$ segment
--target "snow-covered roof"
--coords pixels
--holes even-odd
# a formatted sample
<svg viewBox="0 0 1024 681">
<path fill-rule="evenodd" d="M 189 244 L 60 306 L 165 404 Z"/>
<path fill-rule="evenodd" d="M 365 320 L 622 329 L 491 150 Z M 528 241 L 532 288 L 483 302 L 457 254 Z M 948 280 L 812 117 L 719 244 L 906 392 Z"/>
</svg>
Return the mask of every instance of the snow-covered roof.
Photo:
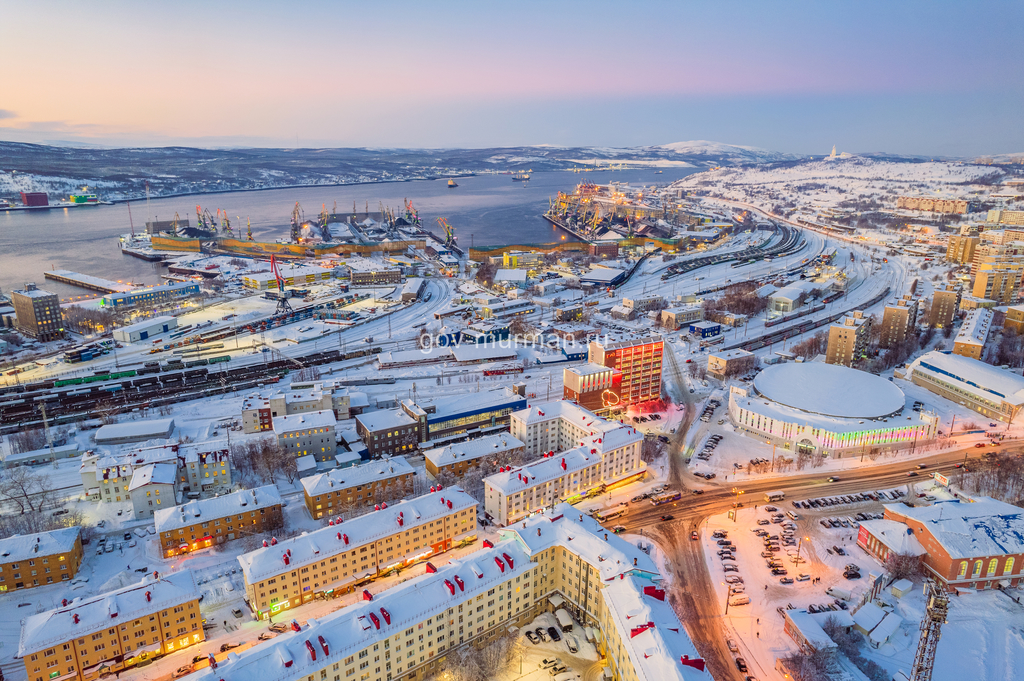
<svg viewBox="0 0 1024 681">
<path fill-rule="evenodd" d="M 337 423 L 333 410 L 317 410 L 288 415 L 277 416 L 272 419 L 274 432 L 278 434 L 288 432 L 318 428 L 333 428 Z"/>
<path fill-rule="evenodd" d="M 135 331 L 148 330 L 155 326 L 161 326 L 166 323 L 172 328 L 177 327 L 177 318 L 172 316 L 159 316 L 146 319 L 140 322 L 126 326 L 118 327 L 115 330 L 123 334 L 129 334 Z"/>
<path fill-rule="evenodd" d="M 468 441 L 428 450 L 423 453 L 426 460 L 431 462 L 435 467 L 445 466 L 465 460 L 474 460 L 484 456 L 498 454 L 524 447 L 524 443 L 508 433 L 503 433 L 474 439 Z"/>
<path fill-rule="evenodd" d="M 155 532 L 160 533 L 186 527 L 209 520 L 270 507 L 281 504 L 282 500 L 277 485 L 268 485 L 254 489 L 241 491 L 200 500 L 190 501 L 180 506 L 154 511 Z"/>
<path fill-rule="evenodd" d="M 506 471 L 493 474 L 484 479 L 485 485 L 495 489 L 505 496 L 572 474 L 601 462 L 601 455 L 581 447 L 568 450 L 554 456 L 541 459 L 521 467 L 512 468 Z"/>
<path fill-rule="evenodd" d="M 916 537 L 910 532 L 905 524 L 884 518 L 875 520 L 868 520 L 861 522 L 860 526 L 873 536 L 890 550 L 896 553 L 919 556 L 927 553 Z"/>
<path fill-rule="evenodd" d="M 177 464 L 179 458 L 173 444 L 155 447 L 150 447 L 119 454 L 112 454 L 95 457 L 92 461 L 99 476 L 105 471 L 114 477 L 130 476 L 135 468 L 156 463 L 172 463 Z M 89 458 L 83 457 L 82 469 L 89 465 Z"/>
<path fill-rule="evenodd" d="M 633 678 L 643 681 L 711 681 L 712 676 L 704 667 L 703 660 L 671 606 L 664 600 L 664 593 L 642 579 L 632 576 L 616 579 L 604 589 L 604 600 L 633 669 Z"/>
<path fill-rule="evenodd" d="M 356 421 L 365 429 L 371 432 L 375 432 L 389 428 L 409 427 L 416 424 L 416 421 L 401 409 L 381 409 L 354 416 Z"/>
<path fill-rule="evenodd" d="M 153 484 L 165 484 L 172 485 L 175 483 L 177 467 L 172 464 L 168 464 L 159 463 L 145 466 L 136 469 L 132 475 L 131 481 L 128 488 L 129 493 L 146 485 Z"/>
<path fill-rule="evenodd" d="M 856 625 L 866 631 L 870 632 L 883 620 L 886 614 L 884 610 L 872 602 L 868 601 L 853 614 L 853 619 Z"/>
<path fill-rule="evenodd" d="M 581 377 L 607 373 L 613 373 L 618 371 L 617 369 L 594 363 L 589 363 L 579 366 L 569 367 L 564 370 Z"/>
<path fill-rule="evenodd" d="M 959 388 L 988 400 L 1002 401 L 1015 406 L 1024 405 L 1024 379 L 1019 375 L 972 358 L 933 351 L 925 354 L 917 359 L 908 366 L 908 376 L 918 372 L 929 375 L 945 383 L 957 383 Z"/>
<path fill-rule="evenodd" d="M 518 283 L 525 283 L 527 276 L 527 270 L 521 269 L 497 269 L 493 279 L 494 282 L 500 282 L 504 281 Z"/>
<path fill-rule="evenodd" d="M 889 504 L 885 506 L 887 515 L 899 518 L 911 518 L 920 523 L 949 554 L 951 560 L 1000 555 L 1011 555 L 1024 553 L 1024 509 L 986 497 L 974 497 L 973 504 L 959 500 L 938 502 L 930 506 L 910 507 L 903 504 Z M 901 524 L 905 532 L 908 528 Z"/>
<path fill-rule="evenodd" d="M 388 351 L 377 354 L 377 359 L 381 367 L 411 363 L 421 363 L 435 361 L 442 361 L 450 359 L 453 351 L 447 346 L 433 346 L 429 348 L 401 351 Z"/>
<path fill-rule="evenodd" d="M 359 257 L 351 257 L 346 260 L 345 265 L 351 270 L 357 272 L 381 272 L 398 271 L 398 268 L 377 260 Z"/>
<path fill-rule="evenodd" d="M 879 418 L 899 412 L 905 407 L 906 399 L 902 391 L 891 382 L 869 373 L 835 364 L 807 363 L 787 363 L 767 367 L 756 376 L 753 385 L 757 393 L 771 400 L 805 412 L 843 418 Z"/>
<path fill-rule="evenodd" d="M 340 660 L 395 635 L 416 624 L 440 616 L 447 611 L 468 603 L 500 585 L 537 569 L 515 542 L 507 541 L 438 566 L 435 573 L 422 573 L 373 596 L 373 601 L 361 601 L 333 612 L 318 620 L 310 619 L 300 632 L 289 632 L 218 663 L 217 669 L 206 668 L 196 673 L 195 681 L 300 681 L 318 673 L 325 665 L 320 639 L 326 642 L 332 660 Z M 306 641 L 317 651 L 317 661 L 312 661 Z"/>
<path fill-rule="evenodd" d="M 598 571 L 604 584 L 625 574 L 633 574 L 660 581 L 658 569 L 651 557 L 631 543 L 608 531 L 594 519 L 566 503 L 561 503 L 497 531 L 500 537 L 515 537 L 532 557 L 549 548 L 557 546 L 563 547 L 580 556 Z"/>
<path fill-rule="evenodd" d="M 96 432 L 94 438 L 96 443 L 138 442 L 155 438 L 164 438 L 169 437 L 174 428 L 174 419 L 155 419 L 113 424 L 108 424 L 100 427 Z"/>
<path fill-rule="evenodd" d="M 823 650 L 837 647 L 836 643 L 826 634 L 821 625 L 812 615 L 805 610 L 793 609 L 786 609 L 783 616 L 791 621 L 791 622 L 812 647 L 817 650 Z"/>
<path fill-rule="evenodd" d="M 482 344 L 458 344 L 450 347 L 455 360 L 459 362 L 483 362 L 510 359 L 517 357 L 517 350 L 513 347 L 502 347 L 498 344 L 480 343 Z"/>
<path fill-rule="evenodd" d="M 476 509 L 478 502 L 458 487 L 451 487 L 386 506 L 367 514 L 291 538 L 270 546 L 246 553 L 237 557 L 248 585 L 290 569 L 295 569 L 391 535 L 432 522 L 442 517 L 467 509 Z M 476 517 L 467 526 L 467 531 L 476 531 Z M 282 557 L 287 550 L 292 551 L 287 566 Z M 397 522 L 400 517 L 404 520 L 402 526 Z"/>
<path fill-rule="evenodd" d="M 899 629 L 903 622 L 902 618 L 891 612 L 886 614 L 882 621 L 871 631 L 869 637 L 876 645 L 884 643 Z"/>
<path fill-rule="evenodd" d="M 753 353 L 749 351 L 737 348 L 737 349 L 713 352 L 708 356 L 724 360 L 730 360 L 749 357 L 753 356 Z"/>
<path fill-rule="evenodd" d="M 30 616 L 25 619 L 20 635 L 18 656 L 22 657 L 57 644 L 105 630 L 111 626 L 112 617 L 121 622 L 156 613 L 170 607 L 198 599 L 199 595 L 191 569 L 185 569 L 155 579 L 150 575 L 145 576 L 140 582 L 123 588 L 86 598 L 76 598 L 65 606 Z"/>
<path fill-rule="evenodd" d="M 43 556 L 58 555 L 70 552 L 74 547 L 81 531 L 78 527 L 71 527 L 26 535 L 16 535 L 0 539 L 0 563 L 6 563 L 17 562 Z"/>
<path fill-rule="evenodd" d="M 302 479 L 302 484 L 306 494 L 313 497 L 336 490 L 346 489 L 366 484 L 371 484 L 384 480 L 407 474 L 414 474 L 414 469 L 403 456 L 391 457 L 341 469 L 333 469 L 328 472 Z"/>
<path fill-rule="evenodd" d="M 955 344 L 962 344 L 984 346 L 988 336 L 993 316 L 992 310 L 984 308 L 979 308 L 970 311 L 967 316 L 954 340 Z"/>
<path fill-rule="evenodd" d="M 646 330 L 645 332 L 630 334 L 608 334 L 590 342 L 597 345 L 606 351 L 617 350 L 619 349 L 663 342 L 663 337 Z"/>
<path fill-rule="evenodd" d="M 609 283 L 625 274 L 625 270 L 618 269 L 610 267 L 593 267 L 587 272 L 581 275 L 580 280 L 584 281 L 602 283 Z"/>
</svg>

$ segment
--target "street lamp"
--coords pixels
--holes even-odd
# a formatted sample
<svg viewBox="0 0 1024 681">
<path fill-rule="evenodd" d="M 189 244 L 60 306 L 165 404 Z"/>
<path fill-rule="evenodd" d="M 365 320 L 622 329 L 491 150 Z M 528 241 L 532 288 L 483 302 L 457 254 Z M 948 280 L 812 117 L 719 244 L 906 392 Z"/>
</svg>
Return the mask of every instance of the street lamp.
<svg viewBox="0 0 1024 681">
<path fill-rule="evenodd" d="M 739 496 L 745 492 L 734 487 L 731 492 L 736 495 L 734 505 L 734 509 L 737 511 L 733 513 L 733 518 L 735 524 L 736 521 L 736 516 L 738 515 L 738 509 L 740 505 L 739 502 Z"/>
<path fill-rule="evenodd" d="M 800 554 L 803 540 L 809 540 L 809 537 L 801 537 L 798 543 L 798 550 L 796 558 L 794 560 L 794 565 L 798 565 L 800 561 Z"/>
<path fill-rule="evenodd" d="M 726 597 L 724 617 L 728 615 L 729 604 L 730 600 L 730 588 L 728 584 L 724 582 L 721 583 L 726 587 Z"/>
</svg>

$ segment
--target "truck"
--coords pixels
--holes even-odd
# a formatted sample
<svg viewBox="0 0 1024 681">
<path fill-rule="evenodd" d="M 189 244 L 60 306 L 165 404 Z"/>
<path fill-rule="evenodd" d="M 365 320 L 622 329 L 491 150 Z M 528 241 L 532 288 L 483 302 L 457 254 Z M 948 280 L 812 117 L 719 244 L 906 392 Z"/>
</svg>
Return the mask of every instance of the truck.
<svg viewBox="0 0 1024 681">
<path fill-rule="evenodd" d="M 835 598 L 845 601 L 849 601 L 851 597 L 851 592 L 837 587 L 830 587 L 826 590 L 826 594 Z"/>
</svg>

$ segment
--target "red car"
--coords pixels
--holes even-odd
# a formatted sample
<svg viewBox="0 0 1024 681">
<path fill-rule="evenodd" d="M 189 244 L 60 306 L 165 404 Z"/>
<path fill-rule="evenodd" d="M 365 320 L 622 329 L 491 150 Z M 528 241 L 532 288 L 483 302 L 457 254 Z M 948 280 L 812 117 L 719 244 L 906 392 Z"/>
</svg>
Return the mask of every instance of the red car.
<svg viewBox="0 0 1024 681">
<path fill-rule="evenodd" d="M 691 539 L 694 540 L 699 540 L 699 536 L 697 531 L 692 531 L 691 534 Z"/>
</svg>

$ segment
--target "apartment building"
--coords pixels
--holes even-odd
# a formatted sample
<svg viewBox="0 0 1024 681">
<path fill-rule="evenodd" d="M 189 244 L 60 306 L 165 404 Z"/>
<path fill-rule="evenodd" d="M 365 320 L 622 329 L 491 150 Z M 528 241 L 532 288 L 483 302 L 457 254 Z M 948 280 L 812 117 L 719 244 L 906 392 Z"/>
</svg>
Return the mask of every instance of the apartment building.
<svg viewBox="0 0 1024 681">
<path fill-rule="evenodd" d="M 364 258 L 353 257 L 348 259 L 345 264 L 349 272 L 352 286 L 364 286 L 395 285 L 403 282 L 403 276 L 400 268 L 387 265 L 380 261 Z"/>
<path fill-rule="evenodd" d="M 273 429 L 279 444 L 287 453 L 297 458 L 301 456 L 312 455 L 319 462 L 332 462 L 336 453 L 336 418 L 332 410 L 319 410 L 291 415 L 276 416 L 272 419 Z"/>
<path fill-rule="evenodd" d="M 382 409 L 359 415 L 355 418 L 357 433 L 366 446 L 371 458 L 409 453 L 416 450 L 419 438 L 419 421 L 401 409 Z"/>
<path fill-rule="evenodd" d="M 944 199 L 929 197 L 898 196 L 897 199 L 897 208 L 911 210 L 945 213 L 962 214 L 966 213 L 970 210 L 972 203 L 966 200 L 950 199 Z"/>
<path fill-rule="evenodd" d="M 589 363 L 582 366 L 569 367 L 563 370 L 563 399 L 571 401 L 596 414 L 605 415 L 622 404 L 622 375 L 619 370 L 598 364 Z"/>
<path fill-rule="evenodd" d="M 1024 305 L 1007 307 L 1003 328 L 1007 330 L 1011 330 L 1019 335 L 1024 334 Z"/>
<path fill-rule="evenodd" d="M 605 337 L 589 342 L 589 362 L 620 370 L 622 377 L 620 398 L 622 406 L 660 399 L 661 393 L 663 337 L 650 334 L 635 336 Z"/>
<path fill-rule="evenodd" d="M 129 488 L 135 469 L 154 464 L 169 464 L 177 467 L 179 461 L 177 452 L 174 446 L 161 446 L 141 449 L 114 455 L 99 455 L 88 452 L 83 456 L 80 471 L 83 488 L 91 500 L 112 503 L 130 500 Z"/>
<path fill-rule="evenodd" d="M 524 443 L 508 433 L 499 433 L 424 451 L 426 471 L 432 478 L 437 479 L 441 476 L 450 476 L 461 477 L 471 470 L 478 467 L 485 459 L 505 462 L 516 458 L 525 453 Z"/>
<path fill-rule="evenodd" d="M 709 376 L 721 380 L 750 370 L 757 366 L 757 356 L 750 352 L 742 349 L 732 349 L 734 350 L 720 351 L 708 355 L 707 372 Z"/>
<path fill-rule="evenodd" d="M 918 313 L 918 302 L 911 294 L 905 294 L 902 298 L 893 301 L 885 306 L 883 315 L 880 340 L 880 347 L 887 348 L 898 346 L 904 342 L 908 334 L 913 332 L 916 325 Z"/>
<path fill-rule="evenodd" d="M 632 309 L 639 314 L 643 314 L 650 311 L 663 309 L 666 303 L 664 297 L 657 295 L 649 295 L 633 298 L 623 298 L 623 306 Z"/>
<path fill-rule="evenodd" d="M 921 556 L 925 572 L 947 588 L 987 589 L 1019 586 L 1024 568 L 1024 520 L 1020 508 L 986 497 L 975 497 L 920 507 L 911 507 L 901 504 L 885 504 L 883 519 L 864 521 L 857 544 L 883 562 L 891 552 Z"/>
<path fill-rule="evenodd" d="M 341 513 L 352 507 L 362 507 L 403 496 L 412 490 L 414 470 L 404 457 L 396 456 L 349 467 L 336 469 L 301 479 L 306 506 L 312 518 L 317 519 Z"/>
<path fill-rule="evenodd" d="M 159 510 L 154 515 L 155 528 L 164 557 L 169 558 L 225 543 L 245 536 L 278 529 L 283 526 L 282 499 L 275 484 L 201 500 L 193 500 L 179 506 Z"/>
<path fill-rule="evenodd" d="M 176 445 L 178 457 L 182 467 L 179 471 L 179 481 L 183 488 L 187 488 L 190 494 L 208 494 L 228 491 L 232 487 L 233 478 L 230 460 L 230 447 L 227 440 L 199 443 L 185 443 Z"/>
<path fill-rule="evenodd" d="M 436 491 L 391 505 L 383 504 L 371 513 L 341 522 L 332 519 L 327 527 L 282 541 L 273 540 L 263 547 L 238 557 L 246 587 L 247 602 L 257 617 L 265 619 L 279 611 L 300 605 L 316 598 L 323 598 L 351 590 L 395 569 L 400 569 L 475 540 L 477 529 L 477 501 L 457 487 Z"/>
<path fill-rule="evenodd" d="M 660 319 L 661 323 L 666 329 L 677 330 L 684 326 L 696 321 L 702 321 L 704 313 L 703 307 L 698 305 L 687 306 L 665 309 L 661 311 Z"/>
<path fill-rule="evenodd" d="M 933 327 L 943 329 L 952 325 L 954 319 L 959 312 L 962 294 L 962 288 L 947 284 L 944 289 L 936 289 L 933 293 L 930 311 L 929 324 Z"/>
<path fill-rule="evenodd" d="M 979 263 L 975 277 L 972 292 L 975 297 L 993 300 L 1002 305 L 1011 305 L 1018 302 L 1021 280 L 1024 275 L 1024 256 L 1019 256 L 1014 260 L 1010 261 L 1006 260 L 987 262 L 983 261 Z"/>
<path fill-rule="evenodd" d="M 614 681 L 711 681 L 705 665 L 665 597 L 660 575 L 650 557 L 580 514 L 566 504 L 527 522 L 526 527 L 500 531 L 500 540 L 464 557 L 436 567 L 428 562 L 424 572 L 380 593 L 364 592 L 363 600 L 301 626 L 296 635 L 283 636 L 230 657 L 216 668 L 198 671 L 197 681 L 249 681 L 273 678 L 278 681 L 306 681 L 312 679 L 360 679 L 364 681 L 418 681 L 441 673 L 450 651 L 465 645 L 484 646 L 514 627 L 522 627 L 543 612 L 562 607 L 583 626 L 600 630 L 597 649 Z"/>
<path fill-rule="evenodd" d="M 29 681 L 88 681 L 134 668 L 147 661 L 197 644 L 205 640 L 199 605 L 199 593 L 191 570 L 186 569 L 164 576 L 154 573 L 127 587 L 89 597 L 80 597 L 71 602 L 65 599 L 59 608 L 27 616 L 21 628 L 17 657 L 23 660 Z"/>
<path fill-rule="evenodd" d="M 41 586 L 74 578 L 82 562 L 83 552 L 79 527 L 72 527 L 25 535 L 16 535 L 0 539 L 0 593 Z"/>
<path fill-rule="evenodd" d="M 871 324 L 869 318 L 865 317 L 862 310 L 855 310 L 840 323 L 830 325 L 826 357 L 826 362 L 830 364 L 838 364 L 849 367 L 856 361 L 864 357 L 867 350 Z"/>
<path fill-rule="evenodd" d="M 980 360 L 989 334 L 990 328 L 994 314 L 990 309 L 979 308 L 973 310 L 968 313 L 958 333 L 954 339 L 953 354 Z"/>
<path fill-rule="evenodd" d="M 15 311 L 18 330 L 23 333 L 41 342 L 63 339 L 65 335 L 59 297 L 55 294 L 39 289 L 33 284 L 29 282 L 23 290 L 16 290 L 11 293 L 11 301 Z"/>
<path fill-rule="evenodd" d="M 1024 225 L 1024 211 L 998 210 L 988 210 L 986 222 L 994 224 Z"/>
<path fill-rule="evenodd" d="M 640 457 L 642 435 L 632 428 L 616 422 L 609 422 L 582 408 L 564 401 L 528 408 L 513 415 L 513 435 L 525 442 L 527 452 L 532 455 L 547 452 L 541 459 L 524 466 L 511 466 L 484 479 L 485 495 L 485 513 L 497 524 L 505 526 L 548 506 L 564 501 L 586 498 L 645 476 L 646 468 Z"/>
<path fill-rule="evenodd" d="M 156 463 L 144 466 L 135 469 L 127 488 L 133 508 L 133 517 L 137 519 L 154 517 L 155 512 L 162 509 L 176 504 L 177 488 L 177 467 L 173 464 Z"/>
<path fill-rule="evenodd" d="M 975 251 L 981 240 L 975 229 L 972 233 L 967 227 L 963 227 L 960 234 L 952 235 L 948 237 L 946 254 L 945 258 L 947 262 L 962 264 L 966 264 L 972 262 Z"/>
<path fill-rule="evenodd" d="M 337 420 L 347 420 L 351 414 L 351 395 L 347 389 L 321 382 L 294 384 L 286 391 L 280 391 L 267 397 L 259 396 L 247 398 L 243 401 L 242 422 L 244 432 L 251 433 L 273 430 L 273 418 L 282 415 L 293 415 L 316 411 L 333 411 Z"/>
</svg>

